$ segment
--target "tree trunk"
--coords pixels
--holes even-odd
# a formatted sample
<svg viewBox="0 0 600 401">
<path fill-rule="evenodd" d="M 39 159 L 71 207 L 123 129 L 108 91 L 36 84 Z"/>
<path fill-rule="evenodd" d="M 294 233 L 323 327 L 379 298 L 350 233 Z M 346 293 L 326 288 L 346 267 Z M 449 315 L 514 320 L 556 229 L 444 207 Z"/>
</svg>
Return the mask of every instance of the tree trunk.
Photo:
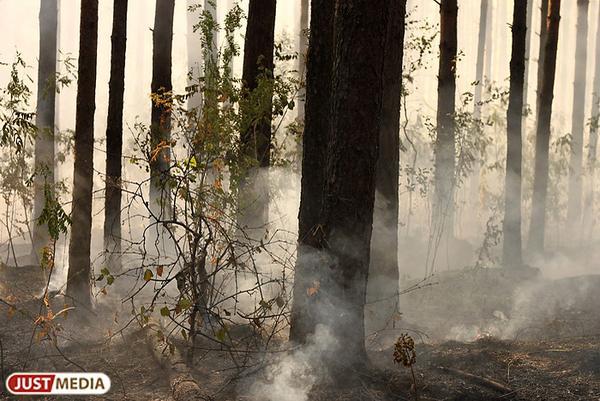
<svg viewBox="0 0 600 401">
<path fill-rule="evenodd" d="M 540 31 L 539 35 L 540 37 L 540 43 L 538 55 L 537 85 L 536 94 L 536 116 L 539 116 L 541 93 L 541 89 L 543 85 L 544 69 L 544 63 L 546 46 L 548 31 L 548 22 L 549 0 L 541 0 L 541 6 L 540 10 L 541 14 Z M 537 126 L 537 120 L 536 123 Z"/>
<path fill-rule="evenodd" d="M 456 78 L 455 74 L 457 50 L 457 15 L 458 11 L 457 0 L 441 0 L 440 7 L 440 26 L 441 32 L 438 83 L 437 120 L 437 135 L 435 143 L 435 196 L 433 210 L 433 224 L 437 237 L 447 239 L 453 237 L 454 219 L 455 162 L 455 125 L 454 121 Z"/>
<path fill-rule="evenodd" d="M 600 118 L 600 13 L 598 13 L 599 18 L 597 23 L 594 78 L 593 85 L 593 92 L 590 119 L 590 127 L 588 153 L 587 157 L 588 173 L 590 178 L 589 187 L 584 206 L 584 220 L 585 224 L 584 231 L 586 235 L 591 234 L 591 229 L 593 226 L 593 207 L 595 199 L 595 179 L 597 160 L 598 131 Z"/>
<path fill-rule="evenodd" d="M 485 60 L 484 64 L 485 68 L 485 72 L 484 76 L 490 83 L 492 80 L 492 68 L 493 64 L 492 60 L 494 45 L 493 41 L 494 15 L 494 0 L 490 0 L 488 7 L 488 11 L 487 16 L 488 26 L 487 28 L 490 34 L 487 35 L 485 47 Z"/>
<path fill-rule="evenodd" d="M 481 114 L 481 108 L 479 104 L 481 102 L 484 83 L 484 79 L 483 75 L 484 71 L 484 56 L 487 50 L 486 47 L 486 40 L 487 28 L 488 14 L 489 0 L 481 0 L 480 13 L 478 40 L 478 45 L 476 65 L 476 80 L 478 83 L 475 88 L 474 99 L 474 114 L 476 118 L 479 118 Z"/>
<path fill-rule="evenodd" d="M 315 250 L 319 247 L 318 238 L 319 230 L 319 218 L 322 202 L 327 146 L 329 139 L 330 124 L 332 68 L 333 64 L 335 0 L 312 0 L 311 7 L 310 32 L 311 32 L 307 57 L 305 123 L 302 141 L 303 154 L 302 161 L 302 174 L 299 217 L 298 255 L 295 270 L 293 301 L 290 329 L 290 341 L 304 342 L 314 330 L 316 322 L 316 313 L 318 308 L 315 297 L 310 296 L 309 288 L 314 288 L 319 279 L 317 267 L 314 261 Z"/>
<path fill-rule="evenodd" d="M 269 206 L 268 168 L 270 164 L 272 107 L 272 92 L 256 106 L 258 110 L 249 111 L 252 115 L 241 135 L 241 143 L 244 155 L 256 166 L 251 166 L 242 183 L 240 205 L 241 214 L 239 223 L 242 227 L 263 229 L 267 222 Z M 245 90 L 250 93 L 258 88 L 260 79 L 272 79 L 274 67 L 274 39 L 276 8 L 276 0 L 250 0 L 244 49 L 243 72 L 242 80 Z M 260 176 L 260 168 L 263 168 L 264 176 Z"/>
<path fill-rule="evenodd" d="M 36 121 L 38 131 L 35 142 L 35 161 L 34 196 L 33 227 L 32 259 L 37 263 L 40 259 L 43 247 L 47 245 L 50 238 L 47 224 L 38 224 L 38 220 L 44 208 L 46 198 L 45 191 L 46 185 L 53 192 L 55 148 L 54 142 L 55 122 L 56 76 L 56 71 L 58 12 L 56 0 L 49 0 L 41 2 L 39 18 L 40 35 Z"/>
<path fill-rule="evenodd" d="M 199 85 L 198 78 L 202 76 L 202 51 L 199 32 L 194 32 L 194 26 L 200 22 L 201 10 L 196 8 L 194 11 L 189 11 L 189 7 L 196 5 L 199 2 L 196 0 L 187 0 L 187 5 L 188 9 L 187 14 L 187 30 L 186 35 L 187 57 L 188 72 L 190 76 L 188 80 L 188 85 Z M 188 100 L 187 104 L 189 110 L 201 108 L 202 102 L 202 94 L 199 92 L 192 95 Z"/>
<path fill-rule="evenodd" d="M 503 225 L 504 240 L 503 245 L 503 262 L 505 267 L 517 268 L 522 266 L 522 240 L 521 231 L 522 211 L 521 207 L 522 179 L 521 173 L 522 169 L 522 118 L 523 108 L 525 63 L 527 27 L 527 0 L 515 0 L 512 27 L 512 53 L 510 65 L 510 83 L 509 102 L 507 114 L 507 155 L 505 185 L 505 211 Z"/>
<path fill-rule="evenodd" d="M 366 326 L 368 334 L 393 327 L 398 309 L 399 295 L 399 277 L 398 254 L 399 185 L 400 119 L 400 107 L 402 87 L 402 71 L 406 5 L 406 0 L 399 0 L 391 3 L 389 12 L 383 77 L 384 86 L 378 156 L 376 172 L 376 190 L 374 220 L 371 247 L 371 259 L 367 291 Z"/>
<path fill-rule="evenodd" d="M 559 32 L 560 12 L 560 0 L 549 0 L 548 28 L 544 54 L 543 77 L 540 93 L 537 130 L 536 131 L 536 143 L 534 177 L 534 188 L 532 204 L 532 214 L 530 227 L 529 246 L 532 252 L 537 253 L 543 252 L 544 246 L 546 215 L 546 206 L 549 172 L 549 146 L 551 131 L 552 104 L 554 95 L 554 87 L 556 64 L 556 58 Z"/>
<path fill-rule="evenodd" d="M 170 158 L 171 110 L 162 103 L 153 101 L 151 116 L 151 138 L 152 158 L 150 164 L 151 183 L 149 200 L 153 214 L 159 219 L 166 219 L 170 214 L 170 202 L 169 189 L 166 183 L 169 171 Z M 171 73 L 172 69 L 172 38 L 173 34 L 174 0 L 157 0 L 156 4 L 153 37 L 153 66 L 151 86 L 151 93 L 162 97 L 168 97 L 172 91 Z"/>
<path fill-rule="evenodd" d="M 91 274 L 90 252 L 91 240 L 93 172 L 94 123 L 95 103 L 98 27 L 98 0 L 82 0 L 81 6 L 77 91 L 74 151 L 75 157 L 74 166 L 71 239 L 69 249 L 69 266 L 67 282 L 67 295 L 73 300 L 85 305 L 91 305 L 91 288 L 90 284 Z"/>
<path fill-rule="evenodd" d="M 589 0 L 577 0 L 577 31 L 575 61 L 575 68 L 571 135 L 572 133 L 570 160 L 569 189 L 568 196 L 567 225 L 571 244 L 576 245 L 581 232 L 582 186 L 583 170 L 583 142 L 585 118 L 586 76 L 587 56 L 588 16 Z"/>
<path fill-rule="evenodd" d="M 320 243 L 327 258 L 324 264 L 320 264 L 321 270 L 320 288 L 316 295 L 319 299 L 320 323 L 329 326 L 332 334 L 339 342 L 340 349 L 332 355 L 332 362 L 338 369 L 335 374 L 367 363 L 364 333 L 364 312 L 369 265 L 376 179 L 375 181 L 383 95 L 385 46 L 391 1 L 348 0 L 337 3 L 334 27 L 335 38 L 330 125 L 331 129 L 328 147 L 328 155 L 319 228 Z"/>
<path fill-rule="evenodd" d="M 305 81 L 306 77 L 306 59 L 308 47 L 308 37 L 309 11 L 309 0 L 300 0 L 300 27 L 298 47 L 298 73 L 301 80 Z M 300 88 L 298 96 L 298 113 L 297 117 L 299 122 L 304 121 L 305 112 L 306 90 L 306 86 Z"/>
<path fill-rule="evenodd" d="M 535 0 L 528 0 L 527 9 L 527 31 L 525 49 L 525 70 L 524 77 L 523 100 L 524 111 L 523 112 L 523 128 L 527 133 L 527 129 L 526 122 L 528 101 L 529 83 L 529 71 L 531 63 L 531 39 L 535 32 L 532 28 L 533 16 L 533 7 Z"/>
<path fill-rule="evenodd" d="M 111 68 L 109 86 L 109 99 L 106 136 L 106 182 L 105 205 L 104 238 L 104 247 L 109 253 L 108 259 L 110 268 L 120 270 L 121 266 L 120 256 L 121 250 L 121 186 L 123 131 L 123 104 L 125 77 L 126 40 L 127 26 L 127 18 L 128 0 L 115 0 L 113 10 L 113 22 L 111 42 Z"/>
</svg>

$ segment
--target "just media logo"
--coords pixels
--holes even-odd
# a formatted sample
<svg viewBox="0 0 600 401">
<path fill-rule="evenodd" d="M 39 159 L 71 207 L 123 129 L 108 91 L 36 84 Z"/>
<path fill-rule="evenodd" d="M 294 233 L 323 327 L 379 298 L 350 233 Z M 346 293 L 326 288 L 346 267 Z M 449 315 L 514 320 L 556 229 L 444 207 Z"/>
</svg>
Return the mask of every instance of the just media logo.
<svg viewBox="0 0 600 401">
<path fill-rule="evenodd" d="M 6 388 L 12 395 L 98 395 L 107 393 L 111 385 L 110 377 L 102 373 L 31 373 L 12 373 L 6 380 Z"/>
</svg>

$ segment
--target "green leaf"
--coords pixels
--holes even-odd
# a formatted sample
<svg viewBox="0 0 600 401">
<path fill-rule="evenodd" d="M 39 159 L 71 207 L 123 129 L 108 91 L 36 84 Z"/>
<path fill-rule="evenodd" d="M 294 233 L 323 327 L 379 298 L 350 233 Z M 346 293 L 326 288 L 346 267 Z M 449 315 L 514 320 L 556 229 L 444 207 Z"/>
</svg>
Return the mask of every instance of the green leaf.
<svg viewBox="0 0 600 401">
<path fill-rule="evenodd" d="M 170 311 L 168 307 L 166 306 L 164 306 L 164 307 L 160 309 L 160 312 L 161 316 L 165 317 L 169 317 L 170 315 Z"/>
<path fill-rule="evenodd" d="M 143 277 L 145 281 L 150 281 L 152 279 L 153 275 L 152 271 L 148 269 L 145 272 Z"/>
<path fill-rule="evenodd" d="M 188 309 L 192 306 L 192 302 L 188 299 L 184 298 L 181 298 L 178 303 L 178 306 L 180 310 L 184 310 Z"/>
<path fill-rule="evenodd" d="M 114 276 L 110 275 L 109 275 L 106 277 L 107 281 L 107 285 L 112 285 L 114 282 Z"/>
</svg>

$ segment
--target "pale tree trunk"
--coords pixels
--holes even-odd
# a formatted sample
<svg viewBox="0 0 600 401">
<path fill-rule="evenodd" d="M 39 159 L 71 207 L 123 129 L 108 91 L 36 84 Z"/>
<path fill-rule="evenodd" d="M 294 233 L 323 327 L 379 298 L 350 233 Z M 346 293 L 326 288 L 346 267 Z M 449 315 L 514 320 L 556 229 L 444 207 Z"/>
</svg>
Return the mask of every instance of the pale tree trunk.
<svg viewBox="0 0 600 401">
<path fill-rule="evenodd" d="M 98 0 L 82 0 L 81 7 L 78 70 L 74 152 L 75 156 L 74 167 L 71 237 L 69 247 L 69 267 L 67 281 L 67 295 L 71 300 L 86 306 L 91 305 L 91 263 L 90 258 L 92 214 L 93 164 L 94 129 L 98 28 Z"/>
<path fill-rule="evenodd" d="M 308 47 L 308 35 L 309 13 L 309 0 L 300 0 L 300 26 L 298 42 L 298 73 L 300 80 L 305 83 L 306 75 L 306 59 Z M 301 86 L 298 96 L 298 113 L 297 117 L 299 122 L 304 122 L 305 108 L 306 90 L 305 86 Z"/>
<path fill-rule="evenodd" d="M 152 158 L 150 162 L 150 192 L 149 200 L 150 208 L 156 219 L 169 219 L 171 213 L 169 189 L 168 184 L 169 169 L 171 153 L 170 145 L 171 129 L 171 112 L 169 108 L 165 107 L 163 102 L 158 103 L 153 100 L 151 115 L 151 140 Z M 153 49 L 151 93 L 160 96 L 168 96 L 172 91 L 172 38 L 173 34 L 174 0 L 157 0 L 156 4 L 153 34 Z"/>
<path fill-rule="evenodd" d="M 48 245 L 50 238 L 47 224 L 39 224 L 38 220 L 44 208 L 46 199 L 45 190 L 54 191 L 55 171 L 54 161 L 55 157 L 55 145 L 54 140 L 55 124 L 56 74 L 58 11 L 56 0 L 41 1 L 39 20 L 40 38 L 39 45 L 39 60 L 37 90 L 36 119 L 37 131 L 34 154 L 35 160 L 34 197 L 32 258 L 35 263 L 39 262 L 44 247 Z"/>
<path fill-rule="evenodd" d="M 478 83 L 475 88 L 474 97 L 474 117 L 479 118 L 481 114 L 481 107 L 479 103 L 481 102 L 484 83 L 484 54 L 490 50 L 486 48 L 486 37 L 488 29 L 487 25 L 488 19 L 489 0 L 481 0 L 480 13 L 477 54 L 476 65 L 476 76 L 475 78 Z"/>
<path fill-rule="evenodd" d="M 318 297 L 310 296 L 311 288 L 315 288 L 320 279 L 319 270 L 314 258 L 319 247 L 318 236 L 320 232 L 319 217 L 322 206 L 323 188 L 325 177 L 327 147 L 329 140 L 329 131 L 331 103 L 331 86 L 334 44 L 334 34 L 333 29 L 335 10 L 335 0 L 312 0 L 311 7 L 310 29 L 311 33 L 307 57 L 305 124 L 302 140 L 302 175 L 299 216 L 298 254 L 295 269 L 293 300 L 290 327 L 290 341 L 305 342 L 314 331 L 319 309 L 317 301 Z"/>
<path fill-rule="evenodd" d="M 536 0 L 528 0 L 527 7 L 527 31 L 525 49 L 525 69 L 524 78 L 523 101 L 524 110 L 523 113 L 523 128 L 527 133 L 527 128 L 526 124 L 527 116 L 528 96 L 529 90 L 529 72 L 531 64 L 531 39 L 535 32 L 532 28 L 533 16 L 533 6 Z"/>
<path fill-rule="evenodd" d="M 199 85 L 198 79 L 202 74 L 202 51 L 200 39 L 200 34 L 198 31 L 194 32 L 194 26 L 200 23 L 200 20 L 202 9 L 196 8 L 192 11 L 188 8 L 197 4 L 199 0 L 187 0 L 187 14 L 186 40 L 187 54 L 188 74 L 189 72 L 188 83 L 189 86 L 195 85 Z M 187 103 L 189 110 L 196 109 L 198 110 L 202 104 L 202 94 L 198 91 L 189 98 Z"/>
<path fill-rule="evenodd" d="M 544 245 L 546 218 L 546 208 L 549 173 L 549 148 L 551 132 L 552 105 L 554 94 L 554 87 L 560 16 L 560 0 L 549 0 L 548 28 L 544 54 L 543 74 L 542 85 L 540 89 L 540 95 L 536 134 L 535 166 L 534 171 L 534 188 L 532 204 L 532 213 L 529 236 L 529 248 L 535 255 L 544 252 Z"/>
<path fill-rule="evenodd" d="M 399 208 L 399 194 L 400 112 L 402 85 L 402 70 L 405 26 L 406 0 L 393 1 L 389 11 L 383 78 L 384 79 L 383 102 L 379 135 L 379 146 L 376 173 L 376 192 L 369 275 L 367 290 L 367 306 L 365 310 L 365 322 L 367 335 L 388 328 L 393 328 L 397 316 L 399 299 L 398 232 Z"/>
<path fill-rule="evenodd" d="M 597 24 L 596 39 L 595 62 L 595 67 L 593 83 L 593 92 L 590 116 L 590 125 L 589 140 L 587 160 L 589 179 L 589 187 L 584 206 L 584 234 L 587 236 L 591 235 L 594 223 L 594 217 L 593 213 L 595 198 L 595 179 L 597 160 L 598 131 L 600 118 L 600 13 L 598 13 L 599 18 Z"/>
<path fill-rule="evenodd" d="M 571 143 L 569 183 L 567 217 L 568 238 L 572 245 L 578 245 L 581 233 L 583 160 L 583 143 L 585 120 L 586 81 L 588 26 L 588 16 L 589 0 L 577 0 L 577 24 L 574 85 L 571 132 L 572 138 Z"/>
<path fill-rule="evenodd" d="M 105 203 L 104 240 L 104 249 L 109 252 L 108 259 L 109 267 L 118 271 L 121 267 L 121 188 L 123 133 L 123 103 L 125 79 L 125 67 L 127 22 L 128 0 L 114 0 L 111 54 L 111 69 L 109 85 L 109 99 L 106 136 L 106 180 Z"/>
<path fill-rule="evenodd" d="M 518 268 L 522 266 L 522 242 L 521 229 L 522 213 L 521 209 L 522 177 L 522 120 L 524 92 L 524 82 L 527 27 L 527 0 L 515 0 L 512 27 L 512 53 L 510 65 L 510 83 L 509 102 L 507 114 L 507 155 L 505 185 L 505 209 L 503 225 L 503 263 L 506 268 Z"/>
</svg>

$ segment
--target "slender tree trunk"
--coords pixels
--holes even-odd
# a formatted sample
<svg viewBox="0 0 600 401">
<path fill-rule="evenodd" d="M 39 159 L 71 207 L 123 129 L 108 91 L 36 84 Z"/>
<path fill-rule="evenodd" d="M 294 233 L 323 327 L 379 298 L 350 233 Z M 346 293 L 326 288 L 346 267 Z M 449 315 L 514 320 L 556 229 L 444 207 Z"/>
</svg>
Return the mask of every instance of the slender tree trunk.
<svg viewBox="0 0 600 401">
<path fill-rule="evenodd" d="M 309 0 L 300 0 L 300 27 L 298 47 L 298 73 L 301 80 L 305 81 L 306 77 L 306 59 L 308 47 L 308 35 L 309 13 Z M 306 90 L 305 87 L 301 87 L 298 96 L 298 121 L 300 122 L 304 121 L 305 109 Z"/>
<path fill-rule="evenodd" d="M 112 269 L 120 270 L 121 266 L 120 254 L 121 250 L 121 186 L 123 131 L 123 103 L 125 79 L 125 67 L 128 0 L 114 0 L 111 54 L 111 69 L 109 85 L 109 99 L 106 136 L 106 146 L 107 150 L 106 163 L 105 219 L 104 226 L 104 247 L 109 253 L 109 264 Z"/>
<path fill-rule="evenodd" d="M 80 34 L 78 68 L 75 135 L 74 148 L 75 159 L 74 166 L 71 239 L 69 249 L 69 266 L 67 282 L 67 295 L 72 299 L 84 305 L 91 305 L 91 288 L 90 284 L 91 274 L 90 252 L 91 240 L 93 171 L 94 122 L 95 104 L 98 27 L 98 0 L 82 0 L 81 5 Z"/>
<path fill-rule="evenodd" d="M 44 208 L 46 198 L 45 193 L 46 185 L 53 192 L 55 149 L 54 140 L 55 124 L 56 72 L 58 12 L 56 0 L 41 1 L 39 20 L 40 34 L 36 123 L 38 130 L 35 145 L 34 161 L 36 174 L 34 181 L 33 241 L 32 246 L 32 260 L 39 262 L 43 247 L 47 245 L 50 238 L 47 224 L 38 224 L 38 220 Z"/>
<path fill-rule="evenodd" d="M 584 207 L 584 233 L 587 234 L 591 230 L 593 219 L 593 209 L 595 198 L 595 179 L 597 160 L 598 131 L 600 118 L 600 13 L 598 13 L 599 18 L 597 24 L 595 59 L 595 67 L 593 85 L 593 92 L 590 116 L 590 125 L 589 142 L 587 159 L 589 179 L 589 190 L 586 196 Z"/>
<path fill-rule="evenodd" d="M 532 214 L 530 227 L 529 246 L 533 253 L 542 253 L 544 249 L 545 226 L 546 220 L 546 207 L 549 172 L 549 167 L 548 163 L 551 128 L 552 105 L 554 94 L 554 87 L 556 64 L 556 58 L 559 32 L 560 12 L 560 0 L 549 0 L 548 29 L 544 53 L 543 78 L 541 87 L 536 135 L 536 144 L 534 178 L 534 188 L 532 204 Z"/>
<path fill-rule="evenodd" d="M 271 145 L 272 93 L 262 100 L 259 105 L 254 105 L 260 110 L 246 111 L 253 114 L 241 135 L 241 143 L 244 155 L 256 165 L 250 168 L 242 183 L 240 202 L 240 226 L 248 228 L 264 228 L 268 220 L 269 203 L 268 168 L 270 164 Z M 276 7 L 276 0 L 250 0 L 244 49 L 243 72 L 242 80 L 245 90 L 250 93 L 258 88 L 260 79 L 273 79 L 274 61 L 273 56 Z M 261 172 L 263 168 L 263 176 L 259 176 Z"/>
<path fill-rule="evenodd" d="M 533 7 L 535 0 L 528 0 L 527 7 L 527 30 L 525 50 L 525 69 L 524 78 L 523 101 L 524 110 L 523 113 L 523 130 L 527 131 L 526 123 L 527 115 L 528 98 L 529 88 L 529 71 L 531 63 L 531 39 L 535 32 L 532 28 L 533 16 Z"/>
<path fill-rule="evenodd" d="M 187 0 L 187 5 L 188 9 L 187 14 L 187 29 L 186 36 L 188 72 L 189 74 L 188 85 L 199 85 L 198 79 L 202 74 L 202 51 L 199 32 L 194 32 L 194 26 L 200 23 L 201 9 L 194 9 L 194 11 L 190 11 L 189 8 L 197 4 L 199 0 Z M 196 93 L 188 99 L 188 109 L 199 109 L 202 104 L 202 94 L 200 92 Z"/>
<path fill-rule="evenodd" d="M 310 288 L 315 288 L 315 283 L 319 281 L 320 272 L 314 260 L 316 251 L 319 247 L 318 235 L 320 235 L 319 216 L 322 207 L 324 179 L 326 163 L 327 145 L 329 141 L 330 123 L 332 66 L 333 66 L 335 0 L 311 0 L 310 37 L 307 59 L 305 122 L 303 138 L 302 173 L 299 221 L 298 255 L 295 270 L 293 301 L 290 330 L 290 341 L 305 342 L 315 328 L 318 309 L 317 298 L 310 295 Z"/>
<path fill-rule="evenodd" d="M 541 0 L 541 6 L 540 10 L 541 14 L 540 31 L 539 35 L 540 37 L 540 43 L 538 55 L 537 85 L 536 94 L 536 116 L 539 116 L 540 103 L 541 95 L 541 90 L 543 85 L 544 71 L 544 63 L 547 39 L 548 31 L 548 22 L 549 0 Z M 536 123 L 537 126 L 537 120 Z"/>
<path fill-rule="evenodd" d="M 455 125 L 454 121 L 455 103 L 456 79 L 455 73 L 457 50 L 457 18 L 458 8 L 456 0 L 441 0 L 440 5 L 441 22 L 440 51 L 438 79 L 437 124 L 437 135 L 435 143 L 435 194 L 433 214 L 433 223 L 442 238 L 453 238 L 454 218 L 455 166 Z"/>
<path fill-rule="evenodd" d="M 510 65 L 510 87 L 509 102 L 507 114 L 507 158 L 505 184 L 505 210 L 503 226 L 504 239 L 503 244 L 503 262 L 505 267 L 517 268 L 522 266 L 522 242 L 521 229 L 522 211 L 521 207 L 522 165 L 522 121 L 524 93 L 524 82 L 527 28 L 527 0 L 515 0 L 512 28 L 512 53 Z"/>
<path fill-rule="evenodd" d="M 170 214 L 170 197 L 168 193 L 169 189 L 166 183 L 169 173 L 170 155 L 171 113 L 170 109 L 164 106 L 164 102 L 153 102 L 151 116 L 151 138 L 152 158 L 150 164 L 151 183 L 149 200 L 153 214 L 159 218 L 167 218 Z M 169 97 L 172 90 L 171 74 L 172 70 L 172 38 L 173 34 L 174 0 L 157 0 L 156 4 L 153 37 L 153 65 L 151 91 L 154 95 Z"/>
<path fill-rule="evenodd" d="M 588 16 L 589 0 L 577 0 L 577 29 L 574 84 L 572 116 L 570 166 L 568 201 L 567 222 L 569 237 L 573 245 L 577 244 L 581 228 L 583 161 L 583 142 L 585 118 L 586 79 L 588 27 Z"/>
<path fill-rule="evenodd" d="M 481 106 L 478 104 L 481 102 L 484 83 L 484 56 L 486 52 L 486 40 L 487 30 L 488 12 L 489 0 L 481 0 L 480 13 L 477 56 L 476 65 L 476 80 L 478 83 L 475 88 L 474 99 L 474 114 L 476 118 L 479 118 L 481 114 Z"/>
<path fill-rule="evenodd" d="M 218 30 L 212 29 L 207 40 L 207 47 L 203 49 L 205 89 L 204 100 L 205 104 L 203 106 L 205 118 L 212 118 L 214 113 L 218 112 L 218 97 L 217 84 L 219 73 L 218 40 Z M 214 24 L 218 24 L 217 15 L 217 3 L 213 0 L 205 0 L 204 5 L 204 10 L 209 13 Z"/>
<path fill-rule="evenodd" d="M 371 247 L 371 259 L 367 292 L 367 304 L 365 319 L 367 334 L 393 327 L 398 309 L 399 295 L 399 277 L 398 254 L 399 187 L 400 119 L 400 107 L 402 87 L 402 71 L 406 6 L 406 0 L 391 1 L 388 21 L 383 78 L 384 82 L 383 97 L 378 156 L 376 172 L 376 190 L 374 220 Z"/>
<path fill-rule="evenodd" d="M 492 60 L 494 45 L 493 41 L 494 15 L 494 0 L 489 0 L 487 16 L 488 25 L 487 29 L 490 33 L 486 35 L 485 54 L 485 63 L 484 61 L 485 71 L 484 76 L 487 81 L 492 82 L 492 68 L 493 64 Z"/>
</svg>

